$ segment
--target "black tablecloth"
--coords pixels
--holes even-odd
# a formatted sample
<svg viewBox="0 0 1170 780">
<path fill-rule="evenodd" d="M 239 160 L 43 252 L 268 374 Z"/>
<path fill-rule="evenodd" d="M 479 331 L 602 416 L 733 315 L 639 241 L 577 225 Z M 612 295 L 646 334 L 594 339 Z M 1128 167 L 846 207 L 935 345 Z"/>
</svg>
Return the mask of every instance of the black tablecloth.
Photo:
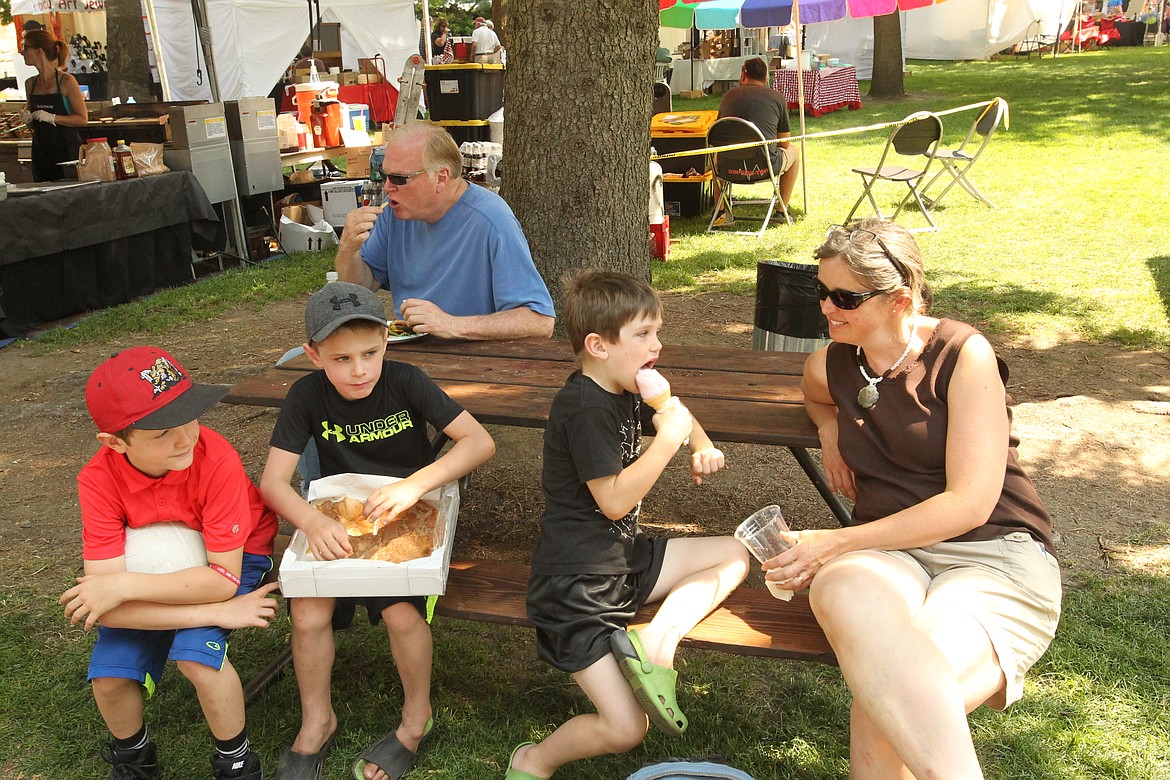
<svg viewBox="0 0 1170 780">
<path fill-rule="evenodd" d="M 1121 46 L 1142 46 L 1144 43 L 1144 37 L 1146 29 L 1145 23 L 1138 21 L 1122 21 L 1120 20 L 1114 23 L 1121 37 L 1117 44 Z"/>
<path fill-rule="evenodd" d="M 213 246 L 219 235 L 219 218 L 192 173 L 180 171 L 139 179 L 88 185 L 41 194 L 12 197 L 0 202 L 0 232 L 5 250 L 0 254 L 0 334 L 22 335 L 39 324 L 89 310 L 120 304 L 159 288 L 191 281 L 191 249 Z"/>
</svg>

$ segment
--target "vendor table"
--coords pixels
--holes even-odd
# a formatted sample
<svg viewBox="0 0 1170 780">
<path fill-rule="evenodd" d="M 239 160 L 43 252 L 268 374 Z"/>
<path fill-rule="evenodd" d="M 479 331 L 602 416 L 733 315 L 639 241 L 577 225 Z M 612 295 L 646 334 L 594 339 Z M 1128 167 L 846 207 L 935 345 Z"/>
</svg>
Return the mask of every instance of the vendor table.
<svg viewBox="0 0 1170 780">
<path fill-rule="evenodd" d="M 725 81 L 738 82 L 743 64 L 757 55 L 748 56 L 699 60 L 694 61 L 678 59 L 673 61 L 670 85 L 673 95 L 685 90 L 704 90 L 717 81 Z M 692 69 L 694 74 L 692 79 Z"/>
<path fill-rule="evenodd" d="M 379 123 L 388 123 L 393 121 L 398 99 L 398 89 L 389 83 L 361 84 L 341 86 L 338 89 L 338 101 L 348 104 L 363 104 L 369 107 L 371 119 Z M 292 99 L 291 90 L 287 90 L 282 95 L 280 111 L 285 113 L 297 111 Z"/>
<path fill-rule="evenodd" d="M 5 238 L 5 250 L 0 256 L 0 334 L 19 336 L 40 324 L 89 310 L 124 303 L 159 288 L 191 281 L 192 248 L 210 245 L 219 236 L 219 219 L 194 175 L 186 171 L 174 171 L 160 175 L 117 182 L 94 183 L 37 194 L 11 196 L 0 202 L 0 232 Z"/>
<path fill-rule="evenodd" d="M 846 107 L 853 111 L 862 108 L 855 66 L 835 67 L 802 71 L 804 84 L 805 110 L 814 117 Z M 784 94 L 789 109 L 799 108 L 797 82 L 797 71 L 788 69 L 776 69 L 773 76 L 773 89 Z"/>
</svg>

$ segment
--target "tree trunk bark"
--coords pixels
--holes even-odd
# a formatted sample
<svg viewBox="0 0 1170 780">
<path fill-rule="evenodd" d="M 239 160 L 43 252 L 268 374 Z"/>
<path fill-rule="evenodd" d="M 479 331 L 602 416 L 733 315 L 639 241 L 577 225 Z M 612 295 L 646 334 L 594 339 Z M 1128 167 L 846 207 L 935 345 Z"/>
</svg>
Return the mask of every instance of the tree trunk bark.
<svg viewBox="0 0 1170 780">
<path fill-rule="evenodd" d="M 899 12 L 895 12 L 873 18 L 874 40 L 874 50 L 873 69 L 870 88 L 868 96 L 876 98 L 899 97 L 905 95 L 902 47 Z"/>
<path fill-rule="evenodd" d="M 649 280 L 648 175 L 649 125 L 657 32 L 657 10 L 654 4 L 609 0 L 582 3 L 575 0 L 509 0 L 504 151 L 505 175 L 502 191 L 527 234 L 535 262 L 558 303 L 561 296 L 561 278 L 567 270 L 599 266 Z"/>
<path fill-rule="evenodd" d="M 106 0 L 107 56 L 109 71 L 109 97 L 120 97 L 123 101 L 132 96 L 138 103 L 152 100 L 150 88 L 150 69 L 147 53 L 145 32 L 140 0 Z"/>
<path fill-rule="evenodd" d="M 506 40 L 509 8 L 510 4 L 509 0 L 492 0 L 492 6 L 491 17 L 494 27 L 494 31 L 504 47 L 508 48 L 508 41 Z"/>
</svg>

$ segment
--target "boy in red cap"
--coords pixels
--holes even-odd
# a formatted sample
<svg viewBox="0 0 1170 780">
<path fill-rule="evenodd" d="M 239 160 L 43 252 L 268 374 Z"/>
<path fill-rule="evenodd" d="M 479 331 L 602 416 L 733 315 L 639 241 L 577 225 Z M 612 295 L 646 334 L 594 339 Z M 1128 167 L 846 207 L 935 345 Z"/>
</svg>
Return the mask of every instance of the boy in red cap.
<svg viewBox="0 0 1170 780">
<path fill-rule="evenodd" d="M 87 672 L 97 705 L 113 738 L 103 757 L 114 766 L 109 778 L 155 778 L 159 772 L 155 744 L 148 739 L 144 718 L 144 699 L 152 694 L 169 656 L 195 687 L 215 743 L 211 764 L 215 780 L 263 780 L 260 759 L 249 747 L 245 725 L 243 691 L 239 677 L 226 656 L 230 629 L 266 625 L 275 613 L 275 601 L 266 597 L 277 585 L 257 588 L 270 568 L 277 521 L 246 474 L 238 454 L 222 436 L 200 425 L 197 418 L 223 396 L 227 388 L 195 384 L 174 357 L 157 347 L 142 346 L 124 350 L 101 364 L 87 381 L 86 401 L 101 447 L 78 475 L 83 535 L 84 576 L 60 598 L 70 622 L 100 627 Z M 208 564 L 159 575 L 127 571 L 125 552 L 126 531 L 159 522 L 179 522 L 202 533 Z"/>
</svg>

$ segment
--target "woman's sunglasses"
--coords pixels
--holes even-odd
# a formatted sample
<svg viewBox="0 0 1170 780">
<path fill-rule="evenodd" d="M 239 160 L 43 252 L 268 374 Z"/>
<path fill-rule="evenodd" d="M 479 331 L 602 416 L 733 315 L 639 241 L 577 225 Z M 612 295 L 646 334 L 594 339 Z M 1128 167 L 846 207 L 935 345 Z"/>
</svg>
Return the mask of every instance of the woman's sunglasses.
<svg viewBox="0 0 1170 780">
<path fill-rule="evenodd" d="M 843 290 L 829 290 L 818 279 L 817 284 L 817 294 L 820 301 L 829 299 L 836 308 L 843 310 L 854 310 L 861 306 L 865 301 L 886 291 L 855 292 Z"/>
</svg>

